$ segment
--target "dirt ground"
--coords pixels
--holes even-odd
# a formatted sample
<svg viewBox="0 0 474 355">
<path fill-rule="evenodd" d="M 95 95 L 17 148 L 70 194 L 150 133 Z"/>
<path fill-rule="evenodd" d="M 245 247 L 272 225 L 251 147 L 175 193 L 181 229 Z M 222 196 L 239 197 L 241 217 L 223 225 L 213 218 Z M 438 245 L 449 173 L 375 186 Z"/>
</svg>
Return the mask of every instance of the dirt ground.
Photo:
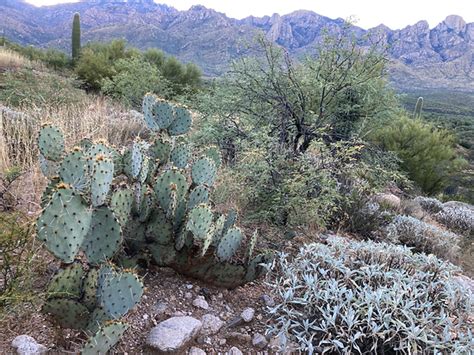
<svg viewBox="0 0 474 355">
<path fill-rule="evenodd" d="M 193 346 L 199 347 L 209 353 L 226 353 L 231 347 L 236 346 L 244 353 L 256 353 L 257 349 L 252 346 L 251 338 L 256 333 L 265 334 L 266 324 L 270 320 L 265 311 L 265 304 L 260 296 L 271 293 L 262 280 L 250 283 L 232 290 L 228 290 L 214 287 L 193 279 L 183 277 L 170 268 L 164 268 L 152 267 L 144 277 L 145 291 L 140 304 L 125 317 L 124 321 L 131 325 L 114 349 L 114 353 L 127 354 L 153 354 L 154 350 L 146 346 L 146 338 L 151 329 L 160 322 L 172 316 L 187 315 L 200 319 L 205 314 L 211 314 L 217 316 L 224 322 L 228 322 L 240 314 L 244 308 L 251 307 L 255 309 L 255 316 L 251 322 L 227 328 L 226 324 L 215 336 L 199 337 L 185 348 L 182 353 L 186 353 Z M 83 333 L 68 329 L 62 329 L 54 325 L 49 317 L 42 314 L 38 306 L 26 305 L 1 322 L 0 353 L 5 354 L 14 354 L 15 350 L 10 346 L 11 342 L 17 335 L 26 334 L 31 336 L 38 342 L 46 346 L 54 353 L 75 353 L 79 352 L 86 338 Z M 199 296 L 203 296 L 209 304 L 209 309 L 205 310 L 193 306 L 192 301 Z"/>
</svg>

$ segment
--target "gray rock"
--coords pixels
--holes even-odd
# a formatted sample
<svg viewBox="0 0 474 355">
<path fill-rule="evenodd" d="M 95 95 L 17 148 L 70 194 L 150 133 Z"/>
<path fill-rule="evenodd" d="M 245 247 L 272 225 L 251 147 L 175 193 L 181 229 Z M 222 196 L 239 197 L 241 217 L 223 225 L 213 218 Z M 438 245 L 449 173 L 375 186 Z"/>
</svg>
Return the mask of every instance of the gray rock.
<svg viewBox="0 0 474 355">
<path fill-rule="evenodd" d="M 244 309 L 240 315 L 243 320 L 248 323 L 249 322 L 251 322 L 255 314 L 255 309 L 249 307 L 249 308 Z"/>
<path fill-rule="evenodd" d="M 203 350 L 197 347 L 191 347 L 188 353 L 190 355 L 206 355 L 206 352 Z"/>
<path fill-rule="evenodd" d="M 227 334 L 226 333 L 226 338 L 231 339 L 237 340 L 238 341 L 249 342 L 253 339 L 252 338 L 250 335 L 237 332 L 231 332 Z"/>
<path fill-rule="evenodd" d="M 228 351 L 227 355 L 243 355 L 242 351 L 238 348 L 234 346 L 235 347 L 233 347 Z"/>
<path fill-rule="evenodd" d="M 203 324 L 198 320 L 192 317 L 186 316 L 182 316 L 180 317 L 176 317 L 170 318 L 160 323 L 152 329 L 146 341 L 149 346 L 164 352 L 175 352 L 179 350 L 188 342 L 198 334 Z"/>
<path fill-rule="evenodd" d="M 219 330 L 223 327 L 224 323 L 220 318 L 211 314 L 207 314 L 203 316 L 201 320 L 202 324 L 201 334 L 204 335 L 213 335 L 219 332 Z"/>
<path fill-rule="evenodd" d="M 271 296 L 265 294 L 261 296 L 261 298 L 266 306 L 271 307 L 273 307 L 275 305 L 275 301 L 274 300 Z"/>
<path fill-rule="evenodd" d="M 154 313 L 158 315 L 160 315 L 164 314 L 168 310 L 168 306 L 166 303 L 162 302 L 158 302 L 154 305 L 153 309 Z"/>
<path fill-rule="evenodd" d="M 35 339 L 30 336 L 26 335 L 19 335 L 12 341 L 11 346 L 16 349 L 17 353 L 21 355 L 29 355 L 42 354 L 46 353 L 48 349 L 44 345 L 37 343 Z"/>
<path fill-rule="evenodd" d="M 198 296 L 195 300 L 194 298 L 193 304 L 194 306 L 202 309 L 207 310 L 209 309 L 209 306 L 207 302 L 203 296 Z"/>
<path fill-rule="evenodd" d="M 186 292 L 184 296 L 186 299 L 191 299 L 193 296 L 194 295 L 190 292 Z"/>
<path fill-rule="evenodd" d="M 258 348 L 261 349 L 265 348 L 267 346 L 268 342 L 265 336 L 259 333 L 257 333 L 253 336 L 252 343 L 253 345 Z"/>
</svg>

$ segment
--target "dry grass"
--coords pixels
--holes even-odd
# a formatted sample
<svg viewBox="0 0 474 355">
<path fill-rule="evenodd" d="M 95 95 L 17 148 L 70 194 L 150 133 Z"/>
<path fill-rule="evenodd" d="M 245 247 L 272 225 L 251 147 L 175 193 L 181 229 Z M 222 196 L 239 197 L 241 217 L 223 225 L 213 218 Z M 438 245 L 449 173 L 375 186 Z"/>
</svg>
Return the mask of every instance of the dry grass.
<svg viewBox="0 0 474 355">
<path fill-rule="evenodd" d="M 33 213 L 39 209 L 39 200 L 47 180 L 39 172 L 38 161 L 37 135 L 42 124 L 51 123 L 61 128 L 64 133 L 67 148 L 71 148 L 83 138 L 89 138 L 93 140 L 105 139 L 111 144 L 118 147 L 126 146 L 138 135 L 144 135 L 144 125 L 126 109 L 113 103 L 102 97 L 89 97 L 76 104 L 50 107 L 46 106 L 36 107 L 28 107 L 21 110 L 12 110 L 0 104 L 0 173 L 14 166 L 20 167 L 24 174 L 15 184 L 13 193 L 21 197 L 20 206 L 23 211 Z"/>
<path fill-rule="evenodd" d="M 17 69 L 22 67 L 31 66 L 32 62 L 27 59 L 19 54 L 13 51 L 11 51 L 5 48 L 0 47 L 0 72 L 9 69 Z"/>
</svg>

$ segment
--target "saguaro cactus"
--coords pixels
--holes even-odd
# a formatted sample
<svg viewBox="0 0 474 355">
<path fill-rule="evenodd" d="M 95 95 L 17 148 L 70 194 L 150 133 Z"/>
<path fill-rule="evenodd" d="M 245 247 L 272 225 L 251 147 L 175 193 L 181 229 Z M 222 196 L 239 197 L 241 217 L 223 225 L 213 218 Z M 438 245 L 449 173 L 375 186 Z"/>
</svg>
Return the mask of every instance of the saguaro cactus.
<svg viewBox="0 0 474 355">
<path fill-rule="evenodd" d="M 73 62 L 77 61 L 78 57 L 79 58 L 81 46 L 81 40 L 80 21 L 80 17 L 79 13 L 75 13 L 74 15 L 72 29 L 72 58 Z"/>
<path fill-rule="evenodd" d="M 423 101 L 424 103 L 423 97 L 419 97 L 417 100 L 415 108 L 413 115 L 413 118 L 417 119 L 421 118 L 421 116 L 423 105 Z"/>
</svg>

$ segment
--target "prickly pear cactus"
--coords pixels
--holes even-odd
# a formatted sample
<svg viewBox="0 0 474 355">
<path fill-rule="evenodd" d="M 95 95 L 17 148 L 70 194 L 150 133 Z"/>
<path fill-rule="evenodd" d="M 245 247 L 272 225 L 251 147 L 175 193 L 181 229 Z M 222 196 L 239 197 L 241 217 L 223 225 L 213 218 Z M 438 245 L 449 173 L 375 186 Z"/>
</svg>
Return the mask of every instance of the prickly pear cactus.
<svg viewBox="0 0 474 355">
<path fill-rule="evenodd" d="M 44 242 L 49 250 L 58 258 L 67 263 L 71 263 L 79 250 L 90 227 L 92 214 L 89 208 L 84 204 L 81 196 L 64 184 L 59 184 L 56 191 L 51 200 L 38 219 L 37 224 L 37 232 L 38 238 Z"/>
<path fill-rule="evenodd" d="M 45 125 L 41 128 L 38 139 L 38 143 L 39 149 L 43 157 L 48 160 L 56 162 L 60 161 L 66 151 L 64 151 L 65 147 L 64 138 L 62 132 L 57 127 L 50 125 Z"/>
<path fill-rule="evenodd" d="M 81 352 L 81 355 L 100 355 L 107 354 L 110 349 L 117 343 L 128 328 L 128 325 L 122 322 L 114 322 L 116 321 L 108 323 L 98 330 L 96 334 L 90 338 L 84 346 Z"/>
<path fill-rule="evenodd" d="M 149 142 L 138 138 L 127 147 L 115 149 L 104 141 L 93 142 L 89 139 L 82 140 L 70 151 L 66 152 L 63 135 L 57 128 L 49 125 L 42 128 L 38 140 L 41 170 L 51 179 L 42 198 L 43 211 L 37 221 L 37 236 L 53 254 L 63 262 L 62 268 L 52 279 L 43 310 L 56 318 L 61 325 L 85 330 L 92 335 L 82 353 L 104 352 L 118 340 L 124 328 L 108 321 L 122 317 L 138 303 L 143 293 L 143 284 L 133 271 L 117 269 L 112 263 L 116 262 L 123 265 L 144 260 L 171 267 L 180 272 L 220 286 L 231 288 L 252 280 L 261 274 L 270 257 L 265 253 L 254 256 L 258 234 L 247 239 L 236 225 L 237 214 L 232 211 L 225 215 L 214 213 L 210 197 L 221 161 L 219 150 L 212 146 L 194 155 L 184 136 L 191 131 L 192 119 L 190 112 L 183 106 L 167 102 L 149 93 L 143 100 L 144 119 L 151 133 Z"/>
</svg>

